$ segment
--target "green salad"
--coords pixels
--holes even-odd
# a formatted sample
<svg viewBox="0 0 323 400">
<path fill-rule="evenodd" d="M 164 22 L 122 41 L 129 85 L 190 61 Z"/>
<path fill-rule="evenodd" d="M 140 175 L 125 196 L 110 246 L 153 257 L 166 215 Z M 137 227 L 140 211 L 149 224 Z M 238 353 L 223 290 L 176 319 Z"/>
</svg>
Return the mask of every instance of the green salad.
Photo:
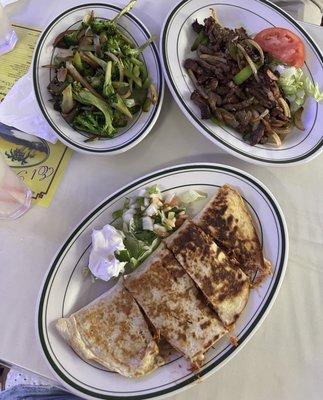
<svg viewBox="0 0 323 400">
<path fill-rule="evenodd" d="M 168 236 L 178 228 L 184 222 L 187 217 L 187 211 L 188 205 L 196 201 L 206 198 L 206 195 L 193 190 L 185 192 L 178 196 L 174 193 L 163 194 L 157 185 L 141 190 L 136 197 L 126 199 L 123 208 L 113 213 L 114 221 L 114 225 L 119 227 L 124 236 L 124 241 L 125 249 L 116 251 L 115 256 L 119 261 L 129 263 L 125 268 L 131 270 L 137 267 L 160 243 L 162 239 Z"/>
</svg>

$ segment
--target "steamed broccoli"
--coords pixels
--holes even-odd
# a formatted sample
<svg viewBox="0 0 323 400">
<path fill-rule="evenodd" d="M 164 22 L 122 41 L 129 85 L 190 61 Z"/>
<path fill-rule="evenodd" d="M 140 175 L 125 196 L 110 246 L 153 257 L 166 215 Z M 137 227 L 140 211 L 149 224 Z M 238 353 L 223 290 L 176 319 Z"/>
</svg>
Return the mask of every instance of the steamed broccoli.
<svg viewBox="0 0 323 400">
<path fill-rule="evenodd" d="M 120 95 L 118 94 L 113 94 L 109 96 L 108 101 L 111 106 L 112 107 L 116 109 L 125 115 L 129 118 L 132 119 L 133 117 L 131 113 L 127 107 L 124 103 Z"/>
<path fill-rule="evenodd" d="M 79 40 L 79 32 L 80 31 L 76 30 L 75 31 L 65 34 L 62 40 L 66 46 L 67 47 L 74 46 L 78 44 Z"/>
<path fill-rule="evenodd" d="M 107 100 L 111 107 L 115 108 L 116 109 L 125 115 L 130 118 L 132 118 L 132 114 L 131 113 L 128 109 L 120 95 L 116 93 L 112 84 L 111 76 L 112 70 L 112 61 L 108 61 L 105 76 L 105 81 L 103 87 L 103 94 L 107 99 Z"/>
<path fill-rule="evenodd" d="M 136 113 L 148 110 L 155 97 L 151 80 L 141 53 L 151 42 L 152 38 L 139 47 L 125 32 L 122 27 L 118 25 L 118 20 L 134 6 L 137 0 L 131 0 L 129 4 L 117 13 L 112 20 L 96 18 L 93 11 L 86 14 L 77 29 L 70 29 L 60 33 L 54 41 L 53 46 L 70 50 L 66 54 L 60 53 L 54 57 L 55 75 L 48 88 L 54 99 L 54 107 L 75 129 L 92 134 L 94 139 L 98 136 L 106 137 L 113 137 L 118 129 L 126 126 Z"/>
<path fill-rule="evenodd" d="M 98 135 L 100 135 L 102 130 L 102 126 L 99 122 L 97 117 L 93 113 L 88 111 L 83 111 L 85 112 L 81 112 L 76 115 L 73 121 L 73 125 L 76 129 L 90 133 Z"/>
<path fill-rule="evenodd" d="M 94 95 L 87 89 L 82 87 L 78 84 L 73 84 L 73 98 L 81 104 L 93 106 L 100 110 L 103 114 L 105 119 L 105 123 L 102 130 L 101 134 L 105 134 L 107 136 L 111 136 L 115 133 L 115 129 L 112 124 L 112 113 L 108 104 L 104 100 L 99 98 Z"/>
</svg>

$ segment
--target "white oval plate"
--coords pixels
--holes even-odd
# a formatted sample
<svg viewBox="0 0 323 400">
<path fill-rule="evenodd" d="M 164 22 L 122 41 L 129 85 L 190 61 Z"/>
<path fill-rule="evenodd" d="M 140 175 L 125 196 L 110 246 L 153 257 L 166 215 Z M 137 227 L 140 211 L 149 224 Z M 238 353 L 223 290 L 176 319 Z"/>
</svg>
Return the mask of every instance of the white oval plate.
<svg viewBox="0 0 323 400">
<path fill-rule="evenodd" d="M 280 207 L 274 197 L 262 183 L 243 171 L 223 165 L 202 163 L 181 165 L 157 171 L 129 184 L 110 196 L 94 209 L 78 226 L 59 250 L 48 272 L 40 295 L 37 318 L 38 324 L 38 332 L 42 349 L 48 364 L 59 379 L 69 390 L 88 399 L 142 399 L 163 396 L 188 387 L 191 384 L 212 374 L 234 356 L 252 336 L 263 321 L 274 301 L 281 285 L 287 264 L 288 252 L 288 237 L 286 223 Z M 222 339 L 207 353 L 205 364 L 197 374 L 190 371 L 188 363 L 181 357 L 176 357 L 153 373 L 142 379 L 129 379 L 93 366 L 81 360 L 60 337 L 55 328 L 55 322 L 58 318 L 67 316 L 87 304 L 108 288 L 107 283 L 97 281 L 93 284 L 91 279 L 84 277 L 83 271 L 88 261 L 92 228 L 99 228 L 112 221 L 112 212 L 122 207 L 125 197 L 133 196 L 140 189 L 157 183 L 163 191 L 175 191 L 179 193 L 192 188 L 208 193 L 211 197 L 221 185 L 230 184 L 241 192 L 248 205 L 251 213 L 256 224 L 265 255 L 273 263 L 273 273 L 258 290 L 252 291 L 246 308 L 237 322 L 234 334 L 238 337 L 239 347 L 233 347 L 227 337 Z M 199 211 L 206 201 L 196 204 L 195 212 Z"/>
<path fill-rule="evenodd" d="M 323 150 L 323 101 L 319 105 L 312 99 L 307 99 L 303 116 L 305 132 L 294 128 L 292 133 L 288 135 L 282 146 L 278 148 L 263 145 L 251 146 L 242 140 L 241 135 L 228 127 L 221 128 L 206 120 L 201 120 L 199 108 L 189 99 L 193 88 L 182 62 L 187 58 L 195 56 L 190 50 L 195 34 L 190 26 L 196 18 L 201 22 L 210 15 L 210 7 L 214 7 L 222 24 L 230 28 L 244 27 L 250 35 L 263 29 L 274 26 L 287 28 L 296 33 L 302 40 L 306 49 L 306 62 L 303 68 L 306 74 L 323 89 L 323 56 L 320 50 L 308 33 L 290 16 L 277 6 L 264 0 L 226 0 L 225 2 L 204 0 L 183 0 L 170 13 L 165 22 L 160 42 L 164 74 L 168 85 L 176 101 L 186 117 L 198 130 L 214 143 L 236 156 L 250 162 L 271 165 L 287 165 L 305 162 L 311 160 Z"/>
<path fill-rule="evenodd" d="M 157 46 L 153 43 L 144 50 L 142 56 L 159 96 L 157 104 L 151 107 L 149 112 L 140 112 L 125 128 L 121 129 L 116 137 L 111 139 L 102 139 L 86 143 L 87 136 L 73 129 L 53 107 L 53 103 L 49 102 L 51 95 L 46 88 L 53 76 L 53 71 L 41 66 L 51 64 L 56 51 L 52 45 L 54 40 L 59 33 L 67 29 L 78 27 L 85 14 L 93 10 L 96 16 L 103 19 L 111 19 L 119 12 L 120 8 L 109 4 L 92 3 L 72 8 L 62 13 L 51 22 L 43 32 L 38 41 L 33 60 L 33 81 L 36 98 L 41 111 L 43 115 L 62 141 L 68 146 L 79 152 L 108 155 L 120 153 L 130 149 L 137 144 L 149 133 L 156 121 L 161 109 L 164 92 L 164 84 Z M 120 20 L 118 25 L 138 46 L 144 43 L 151 35 L 141 21 L 132 14 L 127 13 Z"/>
</svg>

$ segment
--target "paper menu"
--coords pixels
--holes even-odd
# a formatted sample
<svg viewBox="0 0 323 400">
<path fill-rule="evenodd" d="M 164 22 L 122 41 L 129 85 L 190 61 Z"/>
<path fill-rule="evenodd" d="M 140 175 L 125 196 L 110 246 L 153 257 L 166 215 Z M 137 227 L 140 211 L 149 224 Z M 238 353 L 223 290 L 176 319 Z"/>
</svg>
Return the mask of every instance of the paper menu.
<svg viewBox="0 0 323 400">
<path fill-rule="evenodd" d="M 39 36 L 40 32 L 39 30 L 16 25 L 12 25 L 18 37 L 18 41 L 13 51 L 5 54 L 0 57 L 0 102 L 19 78 L 26 74 L 29 68 L 32 58 L 34 48 Z"/>
<path fill-rule="evenodd" d="M 52 144 L 44 140 L 22 132 L 12 127 L 0 123 L 0 151 L 4 156 L 6 161 L 21 178 L 33 192 L 33 203 L 41 206 L 48 207 L 53 199 L 54 195 L 72 154 L 71 150 L 61 143 Z M 34 29 L 16 25 L 12 25 L 18 37 L 18 42 L 15 48 L 10 53 L 0 56 L 0 102 L 16 81 L 28 71 L 32 59 L 33 51 L 39 35 L 41 31 Z M 19 118 L 19 112 L 16 117 Z"/>
<path fill-rule="evenodd" d="M 8 165 L 12 167 L 14 171 L 27 185 L 33 191 L 33 203 L 47 208 L 51 202 L 72 154 L 71 150 L 61 143 L 52 144 L 34 136 L 18 131 L 13 128 L 0 123 L 0 151 L 3 155 Z"/>
</svg>

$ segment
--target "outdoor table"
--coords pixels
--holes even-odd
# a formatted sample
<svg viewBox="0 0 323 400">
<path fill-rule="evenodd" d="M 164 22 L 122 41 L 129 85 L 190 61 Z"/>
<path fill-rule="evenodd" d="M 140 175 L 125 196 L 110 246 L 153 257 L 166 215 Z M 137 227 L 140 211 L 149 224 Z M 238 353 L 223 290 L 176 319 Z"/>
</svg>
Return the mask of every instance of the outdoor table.
<svg viewBox="0 0 323 400">
<path fill-rule="evenodd" d="M 187 162 L 206 162 L 221 163 L 237 167 L 253 175 L 267 185 L 279 202 L 286 217 L 290 241 L 290 253 L 286 275 L 276 302 L 265 321 L 249 343 L 227 364 L 204 382 L 197 382 L 194 387 L 170 398 L 178 400 L 203 399 L 237 399 L 241 400 L 286 399 L 300 400 L 321 398 L 323 391 L 323 265 L 322 261 L 323 231 L 323 156 L 319 157 L 307 164 L 288 167 L 269 167 L 250 164 L 229 155 L 213 144 L 194 128 L 183 115 L 167 89 L 161 113 L 151 133 L 136 147 L 120 155 L 104 157 L 74 153 L 53 201 L 49 208 L 33 207 L 19 220 L 0 223 L 0 363 L 21 368 L 38 374 L 56 384 L 55 378 L 44 360 L 36 333 L 37 298 L 53 256 L 72 230 L 86 214 L 108 195 L 132 180 L 157 169 Z M 64 10 L 83 1 L 53 1 L 32 0 L 19 2 L 9 7 L 13 22 L 43 28 L 49 20 Z M 140 0 L 133 12 L 146 24 L 153 34 L 159 35 L 164 19 L 172 6 L 172 1 Z M 323 51 L 323 27 L 302 23 L 317 42 Z M 125 2 L 115 1 L 118 6 Z"/>
</svg>

